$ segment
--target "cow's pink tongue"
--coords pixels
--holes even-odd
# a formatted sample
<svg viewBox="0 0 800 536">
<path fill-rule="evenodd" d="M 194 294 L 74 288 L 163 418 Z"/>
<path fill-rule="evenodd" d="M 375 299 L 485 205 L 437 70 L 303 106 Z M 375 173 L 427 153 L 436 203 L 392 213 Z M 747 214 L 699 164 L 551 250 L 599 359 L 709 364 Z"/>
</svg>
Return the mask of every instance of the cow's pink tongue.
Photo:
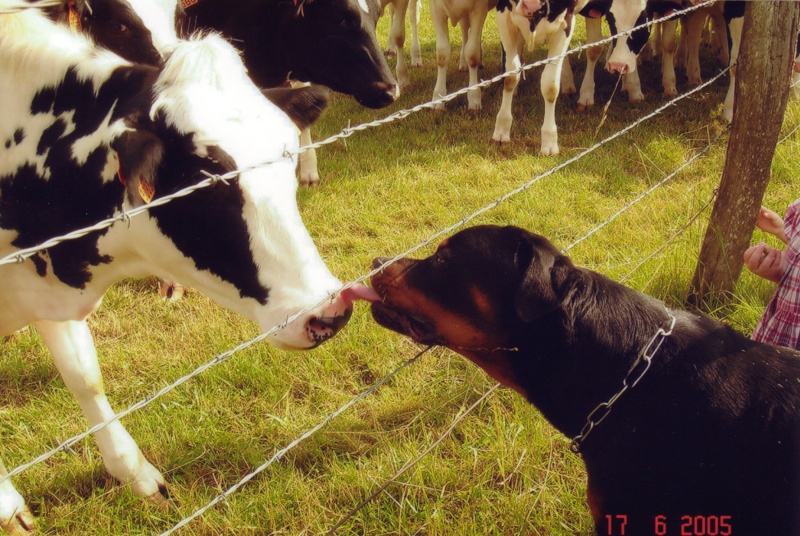
<svg viewBox="0 0 800 536">
<path fill-rule="evenodd" d="M 375 290 L 370 287 L 360 284 L 354 284 L 354 285 L 342 291 L 340 296 L 348 305 L 357 300 L 364 300 L 370 302 L 379 301 L 380 297 Z"/>
</svg>

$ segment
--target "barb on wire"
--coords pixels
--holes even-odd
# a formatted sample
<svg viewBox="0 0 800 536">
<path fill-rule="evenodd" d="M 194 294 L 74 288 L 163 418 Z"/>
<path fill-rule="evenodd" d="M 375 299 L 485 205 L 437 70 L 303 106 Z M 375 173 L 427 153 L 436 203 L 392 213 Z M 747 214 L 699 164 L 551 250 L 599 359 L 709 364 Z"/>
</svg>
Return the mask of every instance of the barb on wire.
<svg viewBox="0 0 800 536">
<path fill-rule="evenodd" d="M 345 139 L 354 133 L 393 122 L 425 109 L 433 109 L 439 105 L 455 99 L 473 90 L 490 86 L 518 72 L 524 76 L 524 72 L 551 62 L 560 60 L 572 54 L 579 53 L 589 48 L 612 42 L 618 37 L 632 34 L 636 31 L 686 14 L 711 4 L 716 0 L 710 1 L 682 9 L 655 20 L 646 22 L 627 31 L 571 49 L 561 54 L 521 66 L 513 71 L 502 73 L 492 78 L 405 110 L 398 111 L 384 118 L 353 127 L 349 125 L 339 133 L 323 140 L 291 150 L 284 149 L 280 158 L 266 161 L 229 172 L 222 175 L 215 175 L 189 187 L 126 212 L 121 215 L 106 219 L 90 227 L 73 231 L 67 234 L 55 237 L 39 245 L 17 251 L 0 259 L 0 266 L 8 264 L 18 264 L 40 252 L 68 240 L 73 240 L 110 227 L 120 220 L 130 225 L 130 218 L 157 206 L 161 206 L 179 197 L 183 197 L 199 189 L 206 188 L 220 181 L 227 184 L 227 180 L 236 179 L 240 174 L 268 166 L 310 150 Z"/>
<path fill-rule="evenodd" d="M 668 102 L 617 132 L 598 142 L 566 161 L 535 177 L 526 183 L 446 228 L 432 235 L 415 246 L 396 256 L 364 275 L 344 285 L 337 293 L 365 281 L 386 267 L 429 245 L 439 238 L 454 231 L 516 195 L 529 189 L 535 184 L 577 161 L 613 140 L 628 132 L 645 121 L 659 114 L 677 102 L 690 96 L 713 83 L 728 70 L 722 71 L 716 76 L 686 93 Z M 116 414 L 107 420 L 94 426 L 85 432 L 65 441 L 64 444 L 71 445 L 127 415 L 148 405 L 152 402 L 214 366 L 225 361 L 237 352 L 245 349 L 267 338 L 307 313 L 325 304 L 330 295 L 316 304 L 301 310 L 290 316 L 281 324 L 277 325 L 249 341 L 242 343 L 233 349 L 216 356 L 209 361 L 155 393 L 150 398 L 139 401 L 126 410 Z M 21 465 L 0 478 L 0 483 L 55 455 L 62 446 L 61 445 L 41 455 L 31 462 Z"/>
<path fill-rule="evenodd" d="M 268 460 L 204 506 L 182 520 L 170 529 L 164 532 L 159 536 L 167 536 L 173 533 L 201 515 L 220 501 L 224 500 L 275 462 L 282 458 L 286 453 L 325 426 L 353 405 L 376 390 L 387 381 L 395 376 L 404 369 L 419 360 L 421 356 L 434 347 L 428 346 L 411 358 L 405 361 L 393 371 L 379 380 L 335 411 L 327 415 L 320 423 L 308 430 L 299 437 L 277 452 Z"/>
<path fill-rule="evenodd" d="M 490 390 L 483 395 L 479 401 L 458 417 L 447 431 L 435 442 L 415 459 L 404 466 L 397 474 L 374 493 L 367 498 L 335 525 L 327 534 L 331 534 L 348 519 L 385 489 L 393 481 L 415 464 L 426 455 L 451 433 L 453 428 L 483 400 L 498 388 L 501 384 L 495 384 Z M 686 167 L 698 157 L 706 153 L 712 145 L 718 141 L 724 130 L 713 139 L 700 151 L 663 180 L 648 189 L 634 200 L 615 213 L 603 223 L 591 230 L 583 237 L 561 251 L 565 252 L 570 248 L 597 232 L 624 212 L 630 209 L 634 204 L 650 194 Z M 226 496 L 234 492 L 275 461 L 277 456 L 281 456 L 319 429 L 333 418 L 329 417 L 322 423 L 282 450 L 261 466 L 238 482 L 222 495 Z M 219 496 L 199 509 L 191 516 L 185 519 L 168 531 L 159 536 L 165 536 L 186 525 L 219 502 Z M 344 407 L 331 415 L 337 415 L 344 411 Z M 351 400 L 345 407 L 353 405 Z M 466 220 L 462 220 L 459 224 L 464 224 Z M 412 359 L 418 359 L 419 355 Z"/>
</svg>

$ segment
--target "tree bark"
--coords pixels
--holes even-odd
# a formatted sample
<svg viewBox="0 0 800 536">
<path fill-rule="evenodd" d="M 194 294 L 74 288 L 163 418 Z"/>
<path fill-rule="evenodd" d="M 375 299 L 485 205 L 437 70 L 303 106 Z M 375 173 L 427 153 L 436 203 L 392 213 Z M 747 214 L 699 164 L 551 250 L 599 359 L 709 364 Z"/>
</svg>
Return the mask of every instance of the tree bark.
<svg viewBox="0 0 800 536">
<path fill-rule="evenodd" d="M 766 188 L 769 182 L 771 166 L 787 103 L 800 11 L 799 2 L 751 1 L 746 5 L 742 39 L 737 65 L 733 116 L 725 166 L 694 276 L 688 302 L 700 308 L 712 308 L 726 302 L 731 295 L 743 267 L 743 254 L 749 245 Z"/>
</svg>

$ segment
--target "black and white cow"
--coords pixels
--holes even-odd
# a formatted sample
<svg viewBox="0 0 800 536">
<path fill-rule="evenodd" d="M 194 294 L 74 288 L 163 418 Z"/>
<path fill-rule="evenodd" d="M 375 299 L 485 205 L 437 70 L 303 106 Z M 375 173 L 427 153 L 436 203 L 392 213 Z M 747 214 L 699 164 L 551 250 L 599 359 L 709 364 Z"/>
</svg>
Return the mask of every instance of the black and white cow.
<svg viewBox="0 0 800 536">
<path fill-rule="evenodd" d="M 730 47 L 730 62 L 731 68 L 729 86 L 723 106 L 723 118 L 728 122 L 732 122 L 735 96 L 736 61 L 738 57 L 741 42 L 745 10 L 745 2 L 726 0 L 724 4 L 724 17 L 727 24 Z M 795 60 L 793 65 L 791 82 L 792 86 L 792 95 L 796 96 L 800 95 L 800 90 L 795 84 L 800 84 L 800 33 L 796 43 L 793 41 Z"/>
<path fill-rule="evenodd" d="M 376 40 L 375 31 L 380 11 L 378 0 L 182 0 L 185 12 L 177 0 L 77 0 L 63 4 L 74 11 L 84 30 L 100 44 L 130 60 L 151 63 L 158 60 L 165 47 L 177 39 L 175 27 L 179 26 L 184 37 L 198 30 L 215 30 L 221 32 L 241 50 L 250 76 L 262 89 L 285 85 L 290 76 L 294 80 L 325 85 L 336 91 L 354 96 L 360 104 L 373 108 L 382 108 L 392 103 L 398 95 L 397 85 Z M 300 182 L 305 185 L 318 184 L 319 176 L 315 151 L 311 149 L 300 155 Z M 310 131 L 302 129 L 301 145 L 311 144 Z"/>
<path fill-rule="evenodd" d="M 602 18 L 605 17 L 612 35 L 627 31 L 648 21 L 647 0 L 590 0 L 579 12 L 585 18 L 587 43 L 595 43 L 602 38 L 601 28 Z M 640 102 L 644 99 L 637 69 L 637 58 L 649 39 L 650 31 L 646 28 L 616 38 L 611 44 L 611 52 L 605 65 L 609 72 L 623 75 L 624 79 L 623 91 L 627 91 L 630 102 Z M 578 99 L 578 108 L 582 110 L 595 104 L 595 66 L 603 51 L 603 46 L 593 46 L 587 50 L 587 64 Z M 565 70 L 571 69 L 566 64 Z"/>
<path fill-rule="evenodd" d="M 505 68 L 506 72 L 515 72 L 505 79 L 501 106 L 496 119 L 495 130 L 492 138 L 495 142 L 502 143 L 509 141 L 512 121 L 512 102 L 514 93 L 520 78 L 519 70 L 523 46 L 527 46 L 529 50 L 546 42 L 548 46 L 548 58 L 556 58 L 546 64 L 540 79 L 541 91 L 544 98 L 544 118 L 541 130 L 541 152 L 546 155 L 558 154 L 557 128 L 555 120 L 555 104 L 560 91 L 561 75 L 564 62 L 563 54 L 568 50 L 574 27 L 576 12 L 583 8 L 587 0 L 499 0 L 497 7 L 497 25 L 503 48 L 506 54 Z"/>
<path fill-rule="evenodd" d="M 448 24 L 459 25 L 461 30 L 462 44 L 459 60 L 459 71 L 468 71 L 468 87 L 478 84 L 478 70 L 480 66 L 482 55 L 481 39 L 485 20 L 490 10 L 497 6 L 497 0 L 430 0 L 431 16 L 436 37 L 437 77 L 433 92 L 432 99 L 437 99 L 447 94 L 446 80 L 451 53 Z M 475 88 L 467 92 L 468 106 L 470 110 L 481 110 L 481 89 Z M 444 110 L 445 103 L 437 103 L 435 110 Z"/>
<path fill-rule="evenodd" d="M 397 95 L 397 85 L 378 43 L 375 32 L 381 6 L 377 0 L 191 0 L 187 2 L 185 27 L 191 31 L 198 29 L 211 29 L 221 32 L 242 50 L 245 64 L 252 79 L 261 87 L 274 87 L 284 84 L 290 76 L 295 80 L 325 85 L 335 91 L 351 95 L 362 105 L 372 108 L 382 108 L 392 103 Z"/>
<path fill-rule="evenodd" d="M 372 108 L 382 108 L 392 103 L 400 93 L 376 37 L 375 32 L 381 9 L 380 0 L 184 0 L 187 19 L 183 25 L 187 30 L 210 29 L 221 32 L 242 50 L 245 63 L 252 78 L 261 87 L 275 87 L 286 83 L 287 79 L 324 85 L 335 91 L 351 95 L 362 105 Z M 300 182 L 306 186 L 320 182 L 315 151 L 309 150 L 300 155 Z M 310 131 L 301 132 L 301 145 L 311 144 Z"/>
<path fill-rule="evenodd" d="M 131 64 L 92 45 L 85 37 L 53 22 L 35 9 L 0 16 L 0 256 L 4 257 L 53 237 L 116 216 L 143 202 L 143 190 L 158 198 L 204 179 L 203 172 L 220 174 L 275 159 L 276 163 L 242 173 L 229 184 L 218 183 L 101 231 L 56 245 L 18 265 L 0 266 L 0 336 L 32 323 L 41 334 L 67 387 L 73 392 L 92 426 L 109 419 L 114 413 L 104 393 L 95 349 L 86 319 L 99 306 L 106 288 L 123 278 L 153 274 L 189 285 L 268 330 L 304 308 L 310 310 L 271 337 L 271 342 L 286 349 L 311 349 L 335 334 L 345 324 L 362 287 L 350 289 L 316 306 L 342 284 L 326 267 L 303 224 L 297 208 L 295 161 L 284 152 L 297 147 L 297 127 L 251 83 L 236 49 L 217 35 L 173 44 L 162 68 Z M 162 474 L 149 463 L 118 420 L 95 434 L 107 470 L 139 495 L 161 501 L 166 486 Z M 8 531 L 29 529 L 33 521 L 20 494 L 8 479 L 0 485 L 0 524 Z M 0 0 L 0 12 L 8 11 L 18 0 Z"/>
</svg>

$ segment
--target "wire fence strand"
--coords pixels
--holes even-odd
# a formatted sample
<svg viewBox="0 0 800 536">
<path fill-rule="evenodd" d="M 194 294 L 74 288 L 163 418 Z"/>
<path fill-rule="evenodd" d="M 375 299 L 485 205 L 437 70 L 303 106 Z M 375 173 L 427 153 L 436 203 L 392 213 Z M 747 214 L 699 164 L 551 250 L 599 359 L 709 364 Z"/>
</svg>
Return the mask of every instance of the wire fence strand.
<svg viewBox="0 0 800 536">
<path fill-rule="evenodd" d="M 516 195 L 529 189 L 537 183 L 585 157 L 608 143 L 630 131 L 642 123 L 658 115 L 683 100 L 712 84 L 727 72 L 727 68 L 706 82 L 660 106 L 655 110 L 558 165 L 532 179 L 444 229 L 437 232 L 416 245 L 388 260 L 383 265 L 344 285 L 339 292 L 365 281 L 386 267 L 426 247 L 438 239 L 464 226 L 471 221 L 500 205 Z M 88 430 L 64 441 L 32 460 L 13 469 L 0 479 L 1 483 L 50 458 L 59 452 L 67 450 L 76 443 L 127 415 L 147 406 L 176 388 L 213 367 L 224 362 L 236 353 L 252 346 L 279 331 L 303 315 L 323 305 L 333 298 L 333 294 L 312 306 L 301 310 L 290 316 L 286 320 L 252 339 L 241 344 L 229 351 L 219 354 L 177 380 L 134 404 L 127 409 L 116 414 L 107 420 L 92 427 Z"/>
<path fill-rule="evenodd" d="M 561 251 L 565 252 L 605 227 L 625 212 L 629 210 L 639 201 L 650 195 L 657 189 L 675 176 L 698 158 L 706 153 L 720 138 L 724 132 L 723 130 L 704 147 L 666 177 L 645 191 L 601 223 L 589 231 L 580 239 Z M 326 534 L 330 534 L 356 512 L 373 499 L 393 481 L 415 464 L 447 437 L 455 426 L 476 407 L 477 403 L 458 417 L 448 430 L 443 433 L 441 437 L 414 460 L 408 463 L 391 479 L 352 511 Z M 247 475 L 223 494 L 216 497 L 210 502 L 198 510 L 188 518 L 184 518 L 180 523 L 159 536 L 165 536 L 184 526 L 221 501 L 265 469 L 275 461 L 274 457 L 253 472 Z M 501 385 L 497 384 L 481 397 L 479 402 L 483 400 Z M 314 429 L 318 430 L 333 419 L 329 416 Z M 296 441 L 280 451 L 281 455 L 300 442 Z M 336 410 L 335 415 L 341 414 L 343 410 Z M 347 407 L 353 404 L 348 402 Z M 303 439 L 309 436 L 304 434 Z M 702 207 L 701 212 L 707 207 Z"/>
<path fill-rule="evenodd" d="M 331 536 L 339 528 L 384 491 L 401 476 L 420 461 L 450 435 L 456 426 L 502 385 L 496 383 L 487 391 L 468 409 L 458 414 L 450 426 L 440 435 L 438 439 L 412 460 L 408 462 L 383 484 L 346 514 L 330 529 L 326 532 L 326 536 Z M 711 204 L 716 197 L 716 190 L 710 200 L 684 225 L 654 252 L 641 261 L 626 277 L 628 277 L 642 266 L 648 260 L 685 232 Z M 583 238 L 585 238 L 602 228 L 620 213 L 618 212 Z M 573 245 L 581 242 L 583 240 L 577 240 Z M 568 251 L 565 247 L 563 252 Z"/>
<path fill-rule="evenodd" d="M 76 230 L 60 236 L 54 237 L 39 245 L 18 250 L 0 259 L 0 266 L 18 264 L 42 251 L 66 241 L 81 238 L 90 234 L 110 227 L 121 222 L 129 224 L 131 219 L 153 208 L 165 205 L 175 199 L 187 196 L 197 190 L 209 187 L 220 182 L 227 184 L 227 181 L 236 180 L 241 174 L 268 166 L 293 157 L 311 149 L 315 149 L 347 138 L 357 132 L 380 126 L 399 120 L 426 109 L 432 109 L 466 94 L 470 91 L 490 86 L 516 73 L 523 74 L 527 71 L 593 47 L 609 43 L 621 36 L 629 35 L 638 30 L 681 16 L 712 3 L 717 0 L 712 1 L 683 9 L 656 20 L 646 22 L 627 31 L 597 41 L 576 47 L 553 57 L 522 65 L 518 69 L 500 74 L 494 77 L 408 109 L 401 110 L 383 118 L 353 127 L 348 126 L 338 133 L 323 140 L 291 150 L 284 150 L 281 157 L 231 171 L 221 175 L 214 175 L 203 171 L 205 179 L 193 185 L 135 208 L 126 211 L 88 227 Z"/>
</svg>

